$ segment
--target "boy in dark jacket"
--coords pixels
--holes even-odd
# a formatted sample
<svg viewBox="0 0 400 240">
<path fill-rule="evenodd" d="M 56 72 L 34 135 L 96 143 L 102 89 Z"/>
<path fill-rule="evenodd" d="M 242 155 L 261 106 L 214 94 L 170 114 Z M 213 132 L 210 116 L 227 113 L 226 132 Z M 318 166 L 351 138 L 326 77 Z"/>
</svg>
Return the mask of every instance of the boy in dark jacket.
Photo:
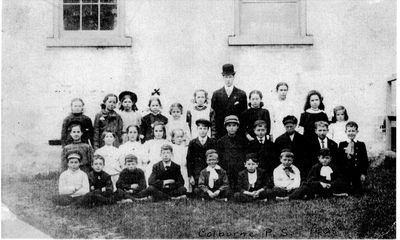
<svg viewBox="0 0 400 240">
<path fill-rule="evenodd" d="M 359 141 L 355 139 L 358 132 L 358 123 L 351 121 L 346 124 L 346 133 L 348 137 L 348 140 L 339 144 L 338 157 L 339 161 L 338 162 L 339 166 L 343 171 L 344 177 L 352 192 L 355 193 L 362 193 L 362 184 L 365 182 L 369 163 L 368 158 L 366 147 L 364 142 Z"/>
<path fill-rule="evenodd" d="M 122 202 L 132 202 L 132 200 L 140 200 L 144 197 L 143 190 L 146 189 L 146 185 L 145 176 L 143 170 L 137 168 L 138 158 L 132 154 L 128 154 L 125 158 L 125 167 L 121 173 L 118 180 L 116 184 L 117 188 L 116 194 L 116 199 Z"/>
<path fill-rule="evenodd" d="M 255 154 L 247 154 L 246 156 L 245 169 L 239 173 L 238 182 L 239 191 L 234 194 L 235 201 L 242 202 L 249 202 L 257 200 L 262 200 L 267 199 L 267 188 L 270 183 L 270 177 L 265 174 L 264 170 L 258 168 L 258 160 Z"/>
</svg>

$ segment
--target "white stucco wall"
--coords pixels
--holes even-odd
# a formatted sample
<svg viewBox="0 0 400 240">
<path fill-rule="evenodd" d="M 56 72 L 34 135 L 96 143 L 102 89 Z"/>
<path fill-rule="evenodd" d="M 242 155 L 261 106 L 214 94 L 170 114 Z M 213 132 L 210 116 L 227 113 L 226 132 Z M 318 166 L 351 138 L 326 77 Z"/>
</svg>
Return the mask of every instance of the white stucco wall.
<svg viewBox="0 0 400 240">
<path fill-rule="evenodd" d="M 59 138 L 62 120 L 70 111 L 70 100 L 75 97 L 82 97 L 86 104 L 86 114 L 93 119 L 105 94 L 110 92 L 117 93 L 126 89 L 135 91 L 139 96 L 138 109 L 144 109 L 153 88 L 161 88 L 165 109 L 175 100 L 187 105 L 192 96 L 194 89 L 203 88 L 211 92 L 222 86 L 220 73 L 222 64 L 229 62 L 233 63 L 237 72 L 236 85 L 247 92 L 257 88 L 265 94 L 265 103 L 276 97 L 274 91 L 277 81 L 287 81 L 290 86 L 290 97 L 298 104 L 298 112 L 302 111 L 307 91 L 317 89 L 324 95 L 328 116 L 332 115 L 332 108 L 340 103 L 346 107 L 352 120 L 360 124 L 360 139 L 366 142 L 372 155 L 383 151 L 385 138 L 379 130 L 384 118 L 385 110 L 386 78 L 396 72 L 396 0 L 307 0 L 307 32 L 314 36 L 314 45 L 299 47 L 275 46 L 238 47 L 227 45 L 228 35 L 234 35 L 234 0 L 150 0 L 144 1 L 126 0 L 126 34 L 134 39 L 132 48 L 46 48 L 46 38 L 53 35 L 52 0 L 4 0 L 3 5 L 2 128 L 2 164 L 3 174 L 32 174 L 58 169 L 60 147 L 48 146 L 48 140 Z"/>
</svg>

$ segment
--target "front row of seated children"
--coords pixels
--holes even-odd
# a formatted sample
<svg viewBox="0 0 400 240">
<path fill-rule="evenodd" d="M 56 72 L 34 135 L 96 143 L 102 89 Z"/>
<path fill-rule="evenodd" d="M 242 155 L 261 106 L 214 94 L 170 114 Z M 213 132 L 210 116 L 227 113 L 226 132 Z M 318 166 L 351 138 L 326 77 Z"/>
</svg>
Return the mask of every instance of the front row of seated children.
<svg viewBox="0 0 400 240">
<path fill-rule="evenodd" d="M 273 186 L 267 173 L 258 166 L 257 154 L 247 154 L 244 165 L 245 169 L 238 174 L 238 187 L 234 195 L 229 187 L 227 172 L 218 165 L 218 152 L 212 149 L 206 151 L 207 167 L 200 172 L 198 187 L 194 189 L 194 195 L 204 200 L 219 200 L 226 201 L 232 198 L 237 202 L 266 201 L 273 199 L 281 200 L 296 199 L 308 199 L 318 195 L 323 197 L 338 196 L 346 196 L 351 183 L 331 161 L 331 151 L 324 147 L 318 154 L 319 163 L 312 167 L 305 182 L 300 185 L 300 171 L 293 164 L 294 155 L 289 149 L 284 149 L 280 155 L 281 164 L 273 170 Z M 113 186 L 110 175 L 103 171 L 104 159 L 101 155 L 94 155 L 92 166 L 93 171 L 88 175 L 78 168 L 82 158 L 79 152 L 71 152 L 67 154 L 68 169 L 60 175 L 59 184 L 59 195 L 54 198 L 56 205 L 64 206 L 69 205 L 88 207 L 112 204 L 116 202 L 131 202 L 135 200 L 151 200 L 155 201 L 186 198 L 186 190 L 179 166 L 171 160 L 173 155 L 173 148 L 168 144 L 161 146 L 161 161 L 155 164 L 149 179 L 149 187 L 146 188 L 144 172 L 136 167 L 139 159 L 134 155 L 129 153 L 125 158 L 125 168 L 121 173 L 116 185 L 117 189 L 113 193 Z"/>
</svg>

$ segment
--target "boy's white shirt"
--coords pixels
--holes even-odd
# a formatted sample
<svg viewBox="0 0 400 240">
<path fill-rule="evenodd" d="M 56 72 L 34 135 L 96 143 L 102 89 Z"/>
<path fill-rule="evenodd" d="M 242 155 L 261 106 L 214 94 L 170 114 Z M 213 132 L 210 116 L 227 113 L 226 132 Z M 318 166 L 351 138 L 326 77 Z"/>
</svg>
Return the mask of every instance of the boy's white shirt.
<svg viewBox="0 0 400 240">
<path fill-rule="evenodd" d="M 252 173 L 248 172 L 248 181 L 251 186 L 251 187 L 255 187 L 254 186 L 257 179 L 257 171 L 256 171 Z"/>
<path fill-rule="evenodd" d="M 209 166 L 207 166 L 206 171 L 208 171 L 210 173 L 208 185 L 211 188 L 215 187 L 214 186 L 214 182 L 216 179 L 217 181 L 219 177 L 217 172 L 216 171 L 216 170 L 220 170 L 222 168 L 218 165 L 217 165 L 213 168 Z"/>
<path fill-rule="evenodd" d="M 69 169 L 65 170 L 60 176 L 59 181 L 59 194 L 62 195 L 70 195 L 71 197 L 75 197 L 84 195 L 89 192 L 89 182 L 88 177 L 86 173 L 79 169 L 75 171 L 73 171 Z M 74 192 L 76 188 L 79 191 Z"/>
<path fill-rule="evenodd" d="M 328 166 L 322 166 L 320 170 L 320 176 L 322 176 L 326 178 L 326 180 L 330 181 L 331 179 L 331 175 L 333 172 L 332 168 Z"/>
<path fill-rule="evenodd" d="M 287 176 L 284 170 L 284 168 L 283 164 L 280 164 L 279 166 L 275 168 L 273 172 L 273 176 L 274 186 L 279 188 L 283 188 L 287 190 L 289 190 L 297 188 L 300 186 L 301 177 L 300 176 L 300 172 L 298 168 L 292 164 L 291 166 L 294 172 L 295 173 L 289 173 L 290 177 Z"/>
</svg>

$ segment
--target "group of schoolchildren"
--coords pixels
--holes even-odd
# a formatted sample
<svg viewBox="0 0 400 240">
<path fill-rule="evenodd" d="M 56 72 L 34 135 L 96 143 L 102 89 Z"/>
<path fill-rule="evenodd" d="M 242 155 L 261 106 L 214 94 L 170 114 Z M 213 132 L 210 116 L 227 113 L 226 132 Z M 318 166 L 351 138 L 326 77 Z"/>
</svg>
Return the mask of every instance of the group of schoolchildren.
<svg viewBox="0 0 400 240">
<path fill-rule="evenodd" d="M 78 98 L 71 101 L 71 114 L 65 118 L 62 128 L 62 172 L 59 179 L 59 195 L 54 198 L 55 204 L 63 206 L 67 205 L 88 206 L 149 200 L 154 201 L 191 197 L 204 200 L 235 201 L 241 202 L 298 199 L 308 199 L 317 196 L 327 197 L 334 196 L 340 197 L 362 193 L 368 167 L 368 158 L 365 144 L 357 139 L 358 124 L 350 120 L 344 106 L 335 107 L 331 122 L 324 110 L 323 98 L 318 91 L 313 90 L 308 93 L 304 109 L 299 122 L 293 114 L 293 107 L 285 100 L 289 85 L 283 82 L 277 84 L 278 101 L 272 114 L 263 106 L 262 93 L 256 89 L 250 92 L 248 105 L 246 93 L 233 85 L 235 73 L 233 64 L 226 64 L 221 68 L 225 86 L 214 92 L 210 104 L 206 90 L 195 90 L 193 104 L 185 114 L 181 103 L 171 104 L 168 117 L 161 114 L 161 99 L 154 94 L 149 101 L 149 113 L 142 117 L 136 106 L 137 96 L 134 92 L 124 91 L 118 97 L 110 93 L 104 98 L 100 113 L 96 114 L 93 126 L 91 119 L 83 114 L 84 102 Z M 119 99 L 120 111 L 115 111 Z"/>
</svg>

